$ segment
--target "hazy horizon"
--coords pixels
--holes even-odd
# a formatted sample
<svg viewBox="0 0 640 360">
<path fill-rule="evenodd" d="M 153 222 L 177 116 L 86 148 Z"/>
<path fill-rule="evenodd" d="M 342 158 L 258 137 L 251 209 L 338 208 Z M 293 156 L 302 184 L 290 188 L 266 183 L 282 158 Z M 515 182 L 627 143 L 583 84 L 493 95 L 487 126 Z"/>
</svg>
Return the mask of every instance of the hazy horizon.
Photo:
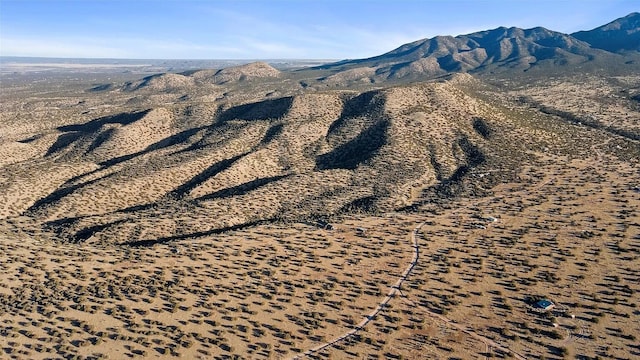
<svg viewBox="0 0 640 360">
<path fill-rule="evenodd" d="M 61 57 L 39 56 L 28 56 L 0 55 L 0 59 L 19 59 L 66 60 L 92 60 L 115 61 L 134 61 L 138 62 L 143 61 L 263 61 L 265 62 L 274 61 L 338 61 L 343 59 L 332 59 L 310 58 L 172 58 L 119 58 L 97 57 Z"/>
<path fill-rule="evenodd" d="M 267 2 L 251 1 L 157 1 L 153 0 L 130 2 L 112 1 L 4 0 L 0 5 L 0 56 L 62 58 L 138 59 L 177 60 L 242 59 L 345 59 L 366 58 L 384 53 L 408 42 L 440 35 L 457 35 L 495 28 L 500 26 L 528 28 L 539 26 L 566 33 L 592 29 L 638 10 L 636 0 L 594 1 L 512 1 L 490 0 L 427 1 L 401 0 L 391 4 L 380 0 L 326 1 L 279 0 Z"/>
<path fill-rule="evenodd" d="M 336 61 L 332 59 L 120 59 L 98 58 L 70 58 L 36 57 L 0 56 L 0 74 L 3 78 L 31 74 L 101 74 L 127 73 L 140 75 L 170 72 L 179 72 L 204 69 L 219 69 L 236 66 L 258 61 L 265 62 L 280 70 L 291 70 L 321 65 Z"/>
</svg>

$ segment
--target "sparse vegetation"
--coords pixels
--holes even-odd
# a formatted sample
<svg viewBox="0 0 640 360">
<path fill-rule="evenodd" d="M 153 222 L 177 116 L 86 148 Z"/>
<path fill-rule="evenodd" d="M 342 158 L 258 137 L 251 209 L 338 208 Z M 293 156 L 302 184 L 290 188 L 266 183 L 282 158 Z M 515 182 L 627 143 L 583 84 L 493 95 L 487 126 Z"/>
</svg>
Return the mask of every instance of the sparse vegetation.
<svg viewBox="0 0 640 360">
<path fill-rule="evenodd" d="M 17 358 L 290 358 L 332 341 L 310 356 L 317 358 L 583 358 L 623 358 L 637 353 L 640 236 L 638 174 L 640 146 L 636 137 L 638 112 L 627 97 L 615 97 L 616 91 L 639 85 L 638 75 L 609 79 L 587 74 L 579 80 L 541 78 L 524 84 L 495 77 L 488 84 L 465 73 L 431 82 L 399 83 L 374 89 L 339 77 L 281 73 L 260 63 L 222 72 L 207 70 L 130 79 L 120 84 L 35 88 L 31 85 L 2 87 L 0 137 L 0 264 L 0 357 Z M 553 300 L 554 307 L 536 312 L 530 304 L 545 297 Z M 586 99 L 571 89 L 582 89 L 591 95 Z M 597 102 L 601 107 L 587 107 L 585 101 Z M 578 124 L 586 116 L 594 122 Z"/>
</svg>

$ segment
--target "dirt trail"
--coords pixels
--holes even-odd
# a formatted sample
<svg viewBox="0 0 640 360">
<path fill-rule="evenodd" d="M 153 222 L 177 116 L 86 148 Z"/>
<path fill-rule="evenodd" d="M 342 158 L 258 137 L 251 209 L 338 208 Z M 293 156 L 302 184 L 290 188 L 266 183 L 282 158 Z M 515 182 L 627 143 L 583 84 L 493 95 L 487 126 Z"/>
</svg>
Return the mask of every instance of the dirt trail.
<svg viewBox="0 0 640 360">
<path fill-rule="evenodd" d="M 375 319 L 378 313 L 383 310 L 392 299 L 399 293 L 401 293 L 401 286 L 410 274 L 417 263 L 419 258 L 419 249 L 417 239 L 417 234 L 420 229 L 426 222 L 422 222 L 415 227 L 412 233 L 412 246 L 414 250 L 414 254 L 412 260 L 395 284 L 391 286 L 391 288 L 384 299 L 359 323 L 354 328 L 347 332 L 327 342 L 326 342 L 293 357 L 292 359 L 300 359 L 323 350 L 349 338 L 350 337 L 356 334 L 366 326 L 370 322 Z"/>
<path fill-rule="evenodd" d="M 527 358 L 515 352 L 508 348 L 501 345 L 490 339 L 476 333 L 472 330 L 460 324 L 459 324 L 448 318 L 439 314 L 426 310 L 429 315 L 440 320 L 444 322 L 449 326 L 461 331 L 470 336 L 484 343 L 486 347 L 490 349 L 492 348 L 497 349 L 505 353 L 511 354 L 514 358 L 522 360 L 526 360 Z"/>
<path fill-rule="evenodd" d="M 384 299 L 377 305 L 377 307 L 352 329 L 329 341 L 321 344 L 315 347 L 295 356 L 291 359 L 301 359 L 323 350 L 345 340 L 363 330 L 365 326 L 375 319 L 375 318 L 398 293 L 402 296 L 401 287 L 416 265 L 419 259 L 419 247 L 417 235 L 421 227 L 425 225 L 425 222 L 421 222 L 414 229 L 412 233 L 412 246 L 414 250 L 414 254 L 412 260 L 405 269 L 401 276 L 391 288 Z M 446 317 L 431 311 L 428 309 L 424 309 L 430 316 L 444 322 L 448 325 L 482 342 L 489 349 L 493 348 L 512 355 L 515 359 L 526 360 L 526 358 L 508 348 L 503 346 L 492 340 L 476 333 L 470 329 Z M 407 299 L 413 305 L 418 306 L 418 305 Z"/>
</svg>

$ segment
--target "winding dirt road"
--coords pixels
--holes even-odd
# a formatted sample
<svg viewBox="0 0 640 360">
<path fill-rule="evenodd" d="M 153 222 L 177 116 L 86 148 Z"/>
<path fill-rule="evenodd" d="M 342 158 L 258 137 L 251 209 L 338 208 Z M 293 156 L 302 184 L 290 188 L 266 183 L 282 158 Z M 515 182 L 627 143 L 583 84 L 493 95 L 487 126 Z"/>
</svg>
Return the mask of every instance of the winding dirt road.
<svg viewBox="0 0 640 360">
<path fill-rule="evenodd" d="M 419 258 L 419 248 L 417 238 L 417 234 L 420 229 L 426 222 L 422 222 L 415 227 L 412 234 L 412 246 L 414 250 L 414 254 L 411 262 L 405 269 L 401 276 L 391 288 L 384 299 L 359 323 L 351 330 L 331 340 L 306 351 L 305 352 L 294 357 L 291 359 L 299 359 L 313 354 L 347 339 L 356 334 L 366 326 L 370 322 L 375 319 L 378 313 L 383 310 L 395 295 L 400 292 L 401 286 L 410 274 L 417 263 Z"/>
<path fill-rule="evenodd" d="M 417 235 L 419 231 L 426 222 L 422 222 L 414 228 L 412 235 L 412 245 L 414 254 L 411 262 L 405 269 L 401 276 L 391 288 L 384 299 L 359 323 L 352 329 L 329 341 L 321 344 L 315 347 L 295 356 L 291 359 L 301 359 L 335 345 L 347 339 L 356 334 L 360 331 L 376 317 L 398 293 L 401 293 L 401 287 L 403 283 L 411 273 L 419 259 L 419 247 Z M 525 357 L 501 345 L 490 339 L 476 333 L 472 330 L 455 322 L 453 320 L 422 307 L 430 316 L 444 322 L 448 325 L 480 341 L 489 349 L 493 348 L 512 355 L 515 359 L 526 360 Z M 415 306 L 419 306 L 412 301 L 407 300 Z"/>
</svg>

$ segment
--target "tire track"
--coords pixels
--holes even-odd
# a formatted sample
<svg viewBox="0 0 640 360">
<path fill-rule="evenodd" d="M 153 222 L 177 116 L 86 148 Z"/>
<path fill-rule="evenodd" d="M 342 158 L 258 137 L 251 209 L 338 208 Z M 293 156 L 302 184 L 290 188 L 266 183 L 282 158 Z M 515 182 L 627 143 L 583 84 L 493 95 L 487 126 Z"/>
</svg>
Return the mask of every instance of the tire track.
<svg viewBox="0 0 640 360">
<path fill-rule="evenodd" d="M 366 327 L 380 312 L 386 308 L 388 304 L 397 294 L 401 292 L 401 287 L 403 283 L 417 264 L 419 257 L 419 247 L 417 237 L 418 230 L 426 223 L 422 222 L 414 228 L 412 235 L 412 246 L 414 250 L 412 261 L 405 269 L 401 276 L 391 288 L 384 299 L 359 323 L 354 328 L 330 341 L 326 342 L 295 356 L 291 359 L 301 359 L 335 345 L 353 336 Z"/>
</svg>

